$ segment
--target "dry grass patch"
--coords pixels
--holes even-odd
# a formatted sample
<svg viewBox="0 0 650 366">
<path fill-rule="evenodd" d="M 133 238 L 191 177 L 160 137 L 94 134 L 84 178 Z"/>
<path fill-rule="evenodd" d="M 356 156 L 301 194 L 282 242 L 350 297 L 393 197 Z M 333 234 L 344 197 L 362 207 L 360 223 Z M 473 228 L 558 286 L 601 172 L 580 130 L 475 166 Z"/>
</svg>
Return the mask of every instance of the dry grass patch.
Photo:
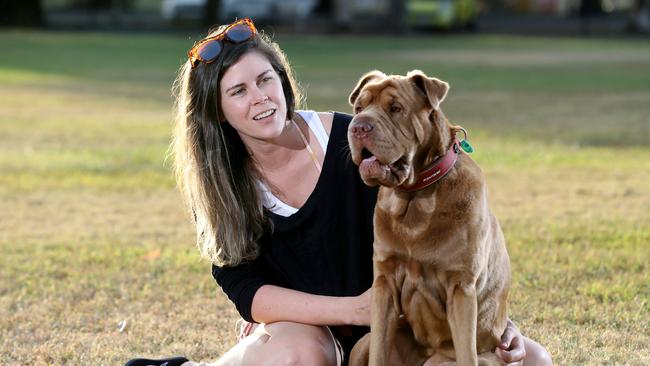
<svg viewBox="0 0 650 366">
<path fill-rule="evenodd" d="M 169 90 L 175 67 L 191 42 L 182 38 L 97 34 L 8 32 L 0 34 L 0 47 L 13 50 L 0 60 L 0 255 L 0 351 L 6 364 L 45 365 L 119 365 L 130 357 L 181 354 L 195 360 L 212 361 L 234 343 L 236 311 L 212 280 L 208 263 L 201 261 L 194 245 L 194 231 L 175 188 L 166 156 L 171 126 Z M 373 67 L 400 74 L 416 67 L 449 81 L 453 87 L 443 109 L 451 121 L 467 127 L 476 150 L 474 156 L 487 175 L 492 207 L 502 224 L 508 243 L 513 266 L 511 313 L 526 334 L 547 347 L 558 365 L 649 364 L 650 256 L 650 167 L 649 130 L 648 46 L 644 43 L 610 41 L 451 36 L 400 38 L 285 37 L 282 42 L 308 91 L 310 108 L 349 111 L 345 95 L 360 75 Z M 598 62 L 583 68 L 580 63 L 594 59 Z"/>
</svg>

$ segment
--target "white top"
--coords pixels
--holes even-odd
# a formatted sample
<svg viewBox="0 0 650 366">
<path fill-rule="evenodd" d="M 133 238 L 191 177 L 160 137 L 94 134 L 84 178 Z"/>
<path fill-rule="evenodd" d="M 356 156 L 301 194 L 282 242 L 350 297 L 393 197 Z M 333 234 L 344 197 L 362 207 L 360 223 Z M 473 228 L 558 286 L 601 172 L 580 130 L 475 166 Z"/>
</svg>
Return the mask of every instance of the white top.
<svg viewBox="0 0 650 366">
<path fill-rule="evenodd" d="M 263 196 L 263 205 L 270 211 L 281 216 L 287 217 L 290 216 L 298 211 L 298 209 L 283 202 L 273 194 L 267 186 L 263 182 L 259 181 L 258 186 Z M 315 136 L 319 143 L 323 151 L 323 156 L 326 153 L 329 137 L 318 115 L 315 111 L 296 111 L 306 122 L 308 126 Z"/>
</svg>

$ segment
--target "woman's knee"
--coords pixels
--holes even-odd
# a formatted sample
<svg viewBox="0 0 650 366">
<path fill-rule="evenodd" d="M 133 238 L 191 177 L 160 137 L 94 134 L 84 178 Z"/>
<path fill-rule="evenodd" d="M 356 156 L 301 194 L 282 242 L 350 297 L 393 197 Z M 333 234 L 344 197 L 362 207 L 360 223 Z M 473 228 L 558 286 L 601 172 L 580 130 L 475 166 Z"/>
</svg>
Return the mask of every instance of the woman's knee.
<svg viewBox="0 0 650 366">
<path fill-rule="evenodd" d="M 524 361 L 524 366 L 552 366 L 553 364 L 551 356 L 549 352 L 542 346 L 536 342 L 530 339 L 525 337 L 525 343 L 526 357 Z"/>
<path fill-rule="evenodd" d="M 275 327 L 269 326 L 270 338 L 265 346 L 266 362 L 270 365 L 308 365 L 325 366 L 336 365 L 336 359 L 335 346 L 332 338 L 328 330 L 324 327 L 310 326 L 298 324 L 285 324 L 280 327 Z"/>
<path fill-rule="evenodd" d="M 336 357 L 327 348 L 327 346 L 316 340 L 304 339 L 293 344 L 289 347 L 279 351 L 281 354 L 278 360 L 280 362 L 274 364 L 290 366 L 308 366 L 312 365 L 319 366 L 332 366 L 336 365 Z"/>
</svg>

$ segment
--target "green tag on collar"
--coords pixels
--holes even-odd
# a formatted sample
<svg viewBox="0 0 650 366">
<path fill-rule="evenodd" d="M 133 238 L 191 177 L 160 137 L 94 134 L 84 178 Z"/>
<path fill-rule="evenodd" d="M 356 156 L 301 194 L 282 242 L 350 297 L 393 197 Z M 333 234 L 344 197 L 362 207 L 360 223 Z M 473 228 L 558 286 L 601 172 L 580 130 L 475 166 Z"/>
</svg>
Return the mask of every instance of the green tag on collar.
<svg viewBox="0 0 650 366">
<path fill-rule="evenodd" d="M 460 145 L 463 151 L 464 151 L 467 153 L 472 153 L 474 150 L 470 143 L 465 139 L 460 142 Z"/>
</svg>

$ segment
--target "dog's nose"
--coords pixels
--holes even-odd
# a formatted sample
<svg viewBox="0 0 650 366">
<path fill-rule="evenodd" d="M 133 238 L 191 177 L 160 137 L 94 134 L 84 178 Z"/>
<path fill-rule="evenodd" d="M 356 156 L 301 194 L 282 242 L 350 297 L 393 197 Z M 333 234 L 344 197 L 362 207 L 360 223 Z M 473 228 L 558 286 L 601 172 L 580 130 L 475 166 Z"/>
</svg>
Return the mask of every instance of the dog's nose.
<svg viewBox="0 0 650 366">
<path fill-rule="evenodd" d="M 351 131 L 354 137 L 359 139 L 367 137 L 368 134 L 372 131 L 373 127 L 368 123 L 364 121 L 355 121 L 351 127 Z"/>
</svg>

